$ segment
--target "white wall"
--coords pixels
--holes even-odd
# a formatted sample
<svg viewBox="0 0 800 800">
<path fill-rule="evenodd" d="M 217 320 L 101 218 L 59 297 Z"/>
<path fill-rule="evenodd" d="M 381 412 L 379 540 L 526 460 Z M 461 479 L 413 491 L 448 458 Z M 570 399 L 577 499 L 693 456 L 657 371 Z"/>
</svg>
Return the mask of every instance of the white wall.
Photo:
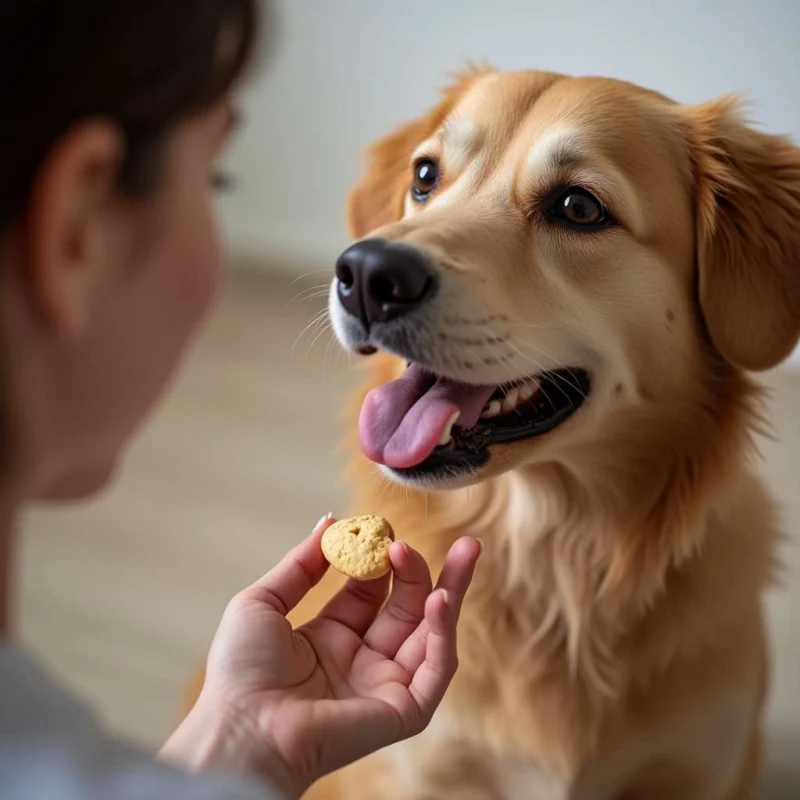
<svg viewBox="0 0 800 800">
<path fill-rule="evenodd" d="M 277 46 L 268 66 L 250 86 L 245 103 L 246 126 L 229 159 L 240 185 L 222 204 L 234 251 L 254 257 L 265 266 L 290 263 L 301 273 L 330 266 L 347 239 L 342 220 L 344 196 L 358 174 L 361 150 L 377 136 L 430 105 L 449 73 L 469 60 L 488 61 L 499 68 L 540 68 L 574 74 L 600 74 L 635 81 L 687 103 L 738 90 L 752 100 L 751 113 L 768 130 L 800 136 L 800 0 L 592 0 L 277 0 L 280 25 Z"/>
</svg>

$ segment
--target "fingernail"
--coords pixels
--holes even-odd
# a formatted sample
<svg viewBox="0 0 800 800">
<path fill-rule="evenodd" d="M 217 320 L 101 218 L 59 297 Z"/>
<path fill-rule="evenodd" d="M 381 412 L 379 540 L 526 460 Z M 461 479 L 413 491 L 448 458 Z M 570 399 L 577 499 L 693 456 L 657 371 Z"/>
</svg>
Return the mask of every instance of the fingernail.
<svg viewBox="0 0 800 800">
<path fill-rule="evenodd" d="M 394 566 L 394 560 L 405 558 L 407 562 L 409 555 L 409 549 L 407 545 L 403 542 L 393 542 L 391 546 L 392 548 L 396 548 L 393 563 Z"/>
<path fill-rule="evenodd" d="M 315 532 L 327 522 L 333 518 L 332 512 L 330 512 L 323 516 L 314 527 L 313 530 Z"/>
<path fill-rule="evenodd" d="M 482 540 L 482 539 L 476 537 L 479 545 L 479 556 L 483 554 L 484 550 L 484 544 Z"/>
<path fill-rule="evenodd" d="M 443 598 L 446 605 L 447 605 L 448 609 L 452 608 L 450 600 L 450 594 L 448 590 L 444 589 L 439 589 L 438 591 Z"/>
</svg>

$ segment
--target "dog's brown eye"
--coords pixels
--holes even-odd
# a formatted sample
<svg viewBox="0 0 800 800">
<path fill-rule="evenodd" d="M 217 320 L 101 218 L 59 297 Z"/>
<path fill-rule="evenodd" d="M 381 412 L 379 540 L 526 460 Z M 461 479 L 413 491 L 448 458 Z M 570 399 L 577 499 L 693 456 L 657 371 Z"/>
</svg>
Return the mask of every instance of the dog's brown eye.
<svg viewBox="0 0 800 800">
<path fill-rule="evenodd" d="M 431 159 L 421 159 L 414 165 L 414 176 L 412 186 L 412 192 L 414 199 L 418 202 L 424 202 L 436 187 L 438 183 L 439 175 L 439 169 L 437 163 Z"/>
<path fill-rule="evenodd" d="M 592 194 L 588 191 L 579 187 L 571 187 L 559 192 L 547 211 L 547 216 L 552 220 L 574 228 L 586 230 L 597 230 L 609 224 L 611 220 L 603 204 Z"/>
<path fill-rule="evenodd" d="M 602 210 L 599 204 L 589 194 L 574 192 L 567 195 L 563 201 L 563 216 L 573 223 L 580 225 L 589 224 L 594 224 L 602 217 Z"/>
</svg>

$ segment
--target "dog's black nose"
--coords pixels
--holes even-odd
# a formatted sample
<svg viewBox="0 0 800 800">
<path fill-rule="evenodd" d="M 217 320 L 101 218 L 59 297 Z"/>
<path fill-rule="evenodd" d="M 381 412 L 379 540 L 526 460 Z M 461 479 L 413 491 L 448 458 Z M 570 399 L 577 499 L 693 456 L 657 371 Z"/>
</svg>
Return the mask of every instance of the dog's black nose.
<svg viewBox="0 0 800 800">
<path fill-rule="evenodd" d="M 341 302 L 346 311 L 360 319 L 367 326 L 375 322 L 384 322 L 397 318 L 418 308 L 431 293 L 435 283 L 434 275 L 427 264 L 424 255 L 410 247 L 379 239 L 372 239 L 359 242 L 348 248 L 340 257 L 336 265 L 337 291 Z"/>
</svg>

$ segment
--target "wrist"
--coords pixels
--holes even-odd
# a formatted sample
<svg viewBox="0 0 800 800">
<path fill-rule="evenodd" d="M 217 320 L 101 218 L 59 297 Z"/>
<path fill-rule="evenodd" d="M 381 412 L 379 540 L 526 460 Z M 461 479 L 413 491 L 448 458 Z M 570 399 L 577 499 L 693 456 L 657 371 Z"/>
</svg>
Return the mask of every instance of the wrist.
<svg viewBox="0 0 800 800">
<path fill-rule="evenodd" d="M 231 710 L 223 710 L 223 703 L 210 703 L 201 699 L 164 746 L 159 754 L 159 759 L 190 772 L 213 772 L 254 775 L 269 782 L 289 800 L 300 798 L 303 792 L 295 784 L 289 770 L 277 750 L 266 741 L 264 734 L 259 732 L 256 722 L 247 715 Z"/>
</svg>

